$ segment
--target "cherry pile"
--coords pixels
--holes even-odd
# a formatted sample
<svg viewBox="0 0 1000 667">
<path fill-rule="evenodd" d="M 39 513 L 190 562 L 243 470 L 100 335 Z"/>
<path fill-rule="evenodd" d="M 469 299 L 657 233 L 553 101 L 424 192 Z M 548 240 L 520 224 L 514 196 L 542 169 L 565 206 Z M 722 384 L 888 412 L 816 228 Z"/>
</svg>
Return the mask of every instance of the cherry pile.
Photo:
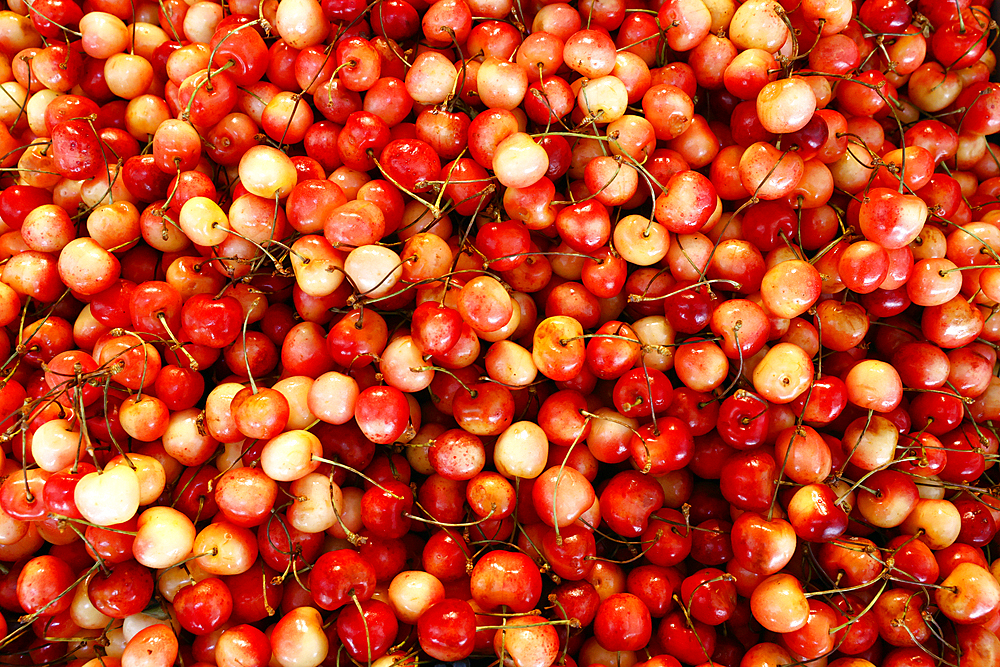
<svg viewBox="0 0 1000 667">
<path fill-rule="evenodd" d="M 1000 438 L 1000 148 L 986 138 L 1000 129 L 1000 84 L 990 83 L 998 31 L 983 0 L 254 0 L 9 0 L 0 14 L 0 360 L 0 664 L 87 667 L 392 667 L 463 661 L 506 667 L 779 667 L 997 667 L 1000 663 Z"/>
</svg>

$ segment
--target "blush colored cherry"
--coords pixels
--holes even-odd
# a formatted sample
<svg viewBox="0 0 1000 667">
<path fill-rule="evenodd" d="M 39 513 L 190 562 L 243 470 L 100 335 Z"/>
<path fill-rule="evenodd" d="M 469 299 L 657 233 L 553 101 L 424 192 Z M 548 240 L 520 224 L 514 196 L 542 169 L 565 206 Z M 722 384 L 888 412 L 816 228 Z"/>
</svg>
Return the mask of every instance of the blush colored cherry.
<svg viewBox="0 0 1000 667">
<path fill-rule="evenodd" d="M 287 424 L 289 409 L 288 402 L 284 395 L 273 389 L 260 387 L 256 391 L 251 387 L 243 387 L 232 399 L 231 407 L 233 419 L 240 432 L 248 438 L 261 439 L 272 439 L 283 431 Z"/>
<path fill-rule="evenodd" d="M 35 556 L 27 562 L 17 577 L 16 592 L 17 601 L 21 608 L 28 613 L 36 613 L 40 616 L 53 616 L 69 609 L 72 602 L 72 596 L 62 594 L 72 585 L 76 577 L 68 564 L 60 558 L 49 555 Z"/>
<path fill-rule="evenodd" d="M 235 341 L 241 330 L 243 311 L 238 301 L 234 297 L 224 296 L 216 299 L 206 293 L 191 296 L 184 304 L 181 311 L 182 326 L 193 343 L 213 348 L 223 348 Z"/>
</svg>

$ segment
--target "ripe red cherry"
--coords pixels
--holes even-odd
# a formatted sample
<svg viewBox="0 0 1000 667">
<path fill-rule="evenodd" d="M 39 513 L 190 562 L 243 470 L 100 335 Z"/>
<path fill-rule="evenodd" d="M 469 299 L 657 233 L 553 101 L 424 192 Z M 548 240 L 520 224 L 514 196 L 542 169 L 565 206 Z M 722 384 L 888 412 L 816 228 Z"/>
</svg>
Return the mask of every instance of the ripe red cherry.
<svg viewBox="0 0 1000 667">
<path fill-rule="evenodd" d="M 649 610 L 640 598 L 629 593 L 617 593 L 603 600 L 598 608 L 594 621 L 594 634 L 601 646 L 608 651 L 636 651 L 646 646 L 652 634 L 652 623 Z"/>
<path fill-rule="evenodd" d="M 196 294 L 186 300 L 181 310 L 181 318 L 183 329 L 192 343 L 212 348 L 222 348 L 234 342 L 242 330 L 243 310 L 239 302 L 231 296 L 224 296 L 217 298 L 207 294 Z"/>
<path fill-rule="evenodd" d="M 613 397 L 616 409 L 624 416 L 639 419 L 647 418 L 653 415 L 664 415 L 670 404 L 673 395 L 672 386 L 667 376 L 658 370 L 636 368 L 631 370 L 620 377 L 615 385 Z"/>
<path fill-rule="evenodd" d="M 636 537 L 645 532 L 650 524 L 650 516 L 662 507 L 664 496 L 662 487 L 651 478 L 636 471 L 624 471 L 615 475 L 604 488 L 600 496 L 603 518 L 610 528 L 623 537 Z"/>
<path fill-rule="evenodd" d="M 348 653 L 355 660 L 367 662 L 378 658 L 385 654 L 396 638 L 398 623 L 391 607 L 385 602 L 370 599 L 355 605 L 346 606 L 338 615 L 336 624 L 337 634 Z"/>
<path fill-rule="evenodd" d="M 375 585 L 375 571 L 354 549 L 339 549 L 320 555 L 309 574 L 309 586 L 314 602 L 324 609 L 337 609 L 350 603 L 354 597 L 361 601 L 367 600 L 373 594 Z"/>
<path fill-rule="evenodd" d="M 682 581 L 680 589 L 681 599 L 695 619 L 709 625 L 718 625 L 730 618 L 735 610 L 737 602 L 737 593 L 735 585 L 729 575 L 715 568 L 705 568 L 687 577 Z"/>
<path fill-rule="evenodd" d="M 694 444 L 690 431 L 686 425 L 675 417 L 662 417 L 640 428 L 631 438 L 629 448 L 633 462 L 642 472 L 656 476 L 682 468 L 692 459 L 694 452 Z"/>
<path fill-rule="evenodd" d="M 41 616 L 53 616 L 69 609 L 73 598 L 63 594 L 71 585 L 76 578 L 70 566 L 62 559 L 49 555 L 35 557 L 28 561 L 18 575 L 16 586 L 17 602 L 23 610 L 29 613 L 37 613 Z"/>
<path fill-rule="evenodd" d="M 413 504 L 413 495 L 409 486 L 399 481 L 389 480 L 377 486 L 373 486 L 364 493 L 361 502 L 361 518 L 365 527 L 377 536 L 390 539 L 400 538 L 408 532 L 411 524 L 410 512 Z"/>
<path fill-rule="evenodd" d="M 113 618 L 123 619 L 144 609 L 149 603 L 153 593 L 154 582 L 152 572 L 146 567 L 141 565 L 134 560 L 130 559 L 113 565 L 108 573 L 98 572 L 90 580 L 87 590 L 91 603 L 101 612 Z"/>
<path fill-rule="evenodd" d="M 183 628 L 196 635 L 206 635 L 216 630 L 229 620 L 233 609 L 233 600 L 229 588 L 220 578 L 212 577 L 182 588 L 176 594 L 173 604 L 178 616 L 178 620 Z"/>
<path fill-rule="evenodd" d="M 437 603 L 422 613 L 417 622 L 417 636 L 421 649 L 434 659 L 452 662 L 465 659 L 475 650 L 476 615 L 469 603 L 463 600 L 453 599 L 446 599 Z"/>
<path fill-rule="evenodd" d="M 533 609 L 541 594 L 542 582 L 538 568 L 531 559 L 522 553 L 509 551 L 494 551 L 483 556 L 476 564 L 471 575 L 471 585 L 472 597 L 482 608 L 490 610 L 505 604 L 511 611 L 524 612 Z"/>
</svg>

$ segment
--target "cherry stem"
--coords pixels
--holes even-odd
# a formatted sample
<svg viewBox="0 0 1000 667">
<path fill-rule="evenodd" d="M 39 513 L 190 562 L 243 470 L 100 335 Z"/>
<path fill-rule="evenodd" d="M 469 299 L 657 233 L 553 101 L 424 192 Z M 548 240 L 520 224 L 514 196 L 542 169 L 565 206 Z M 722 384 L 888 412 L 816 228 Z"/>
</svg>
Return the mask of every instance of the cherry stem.
<svg viewBox="0 0 1000 667">
<path fill-rule="evenodd" d="M 641 342 L 636 338 L 615 334 L 594 333 L 592 334 L 583 334 L 566 338 L 560 338 L 559 341 L 560 345 L 565 346 L 574 341 L 588 339 L 606 339 L 623 340 L 641 346 Z"/>
<path fill-rule="evenodd" d="M 462 528 L 475 526 L 487 522 L 496 512 L 497 509 L 495 503 L 488 514 L 475 521 L 469 522 L 452 523 L 448 522 L 441 522 L 431 518 L 426 518 L 409 513 L 403 513 L 403 516 L 421 522 L 443 527 Z M 414 503 L 419 507 L 419 503 Z"/>
<path fill-rule="evenodd" d="M 377 487 L 392 498 L 399 500 L 405 499 L 383 486 L 381 483 L 352 467 L 334 460 L 332 460 L 317 456 L 313 456 L 310 460 L 328 464 L 332 466 L 344 469 L 357 475 L 366 481 Z"/>
<path fill-rule="evenodd" d="M 185 349 L 184 344 L 179 341 L 172 331 L 167 321 L 166 315 L 161 311 L 156 314 L 157 318 L 173 343 L 170 349 L 179 349 L 188 359 L 191 370 L 196 371 L 199 369 L 198 363 L 190 352 Z"/>
<path fill-rule="evenodd" d="M 472 399 L 476 399 L 478 396 L 478 391 L 470 388 L 465 383 L 459 376 L 449 369 L 433 366 L 424 366 L 422 367 L 410 367 L 409 370 L 414 373 L 432 371 L 445 373 L 451 377 L 469 394 Z"/>
<path fill-rule="evenodd" d="M 206 87 L 209 92 L 213 90 L 211 83 L 211 76 L 222 72 L 235 66 L 235 61 L 231 59 L 228 62 L 213 71 L 210 66 L 206 69 L 205 78 L 197 83 L 186 106 L 180 115 L 180 119 L 186 122 L 190 122 L 190 112 L 193 107 L 196 97 L 202 88 Z"/>
<path fill-rule="evenodd" d="M 360 601 L 352 588 L 350 595 L 353 602 L 358 611 L 364 626 L 367 649 L 368 660 L 367 661 L 368 667 L 371 667 L 372 661 L 372 649 L 370 632 L 367 619 L 361 606 Z"/>
<path fill-rule="evenodd" d="M 585 560 L 613 563 L 620 565 L 630 564 L 644 557 L 646 553 L 655 547 L 662 534 L 662 530 L 657 530 L 653 540 L 649 541 L 649 546 L 644 549 L 636 550 L 633 543 L 629 542 L 620 542 L 628 547 L 630 552 L 633 553 L 633 557 L 622 561 L 596 556 L 586 556 Z"/>
<path fill-rule="evenodd" d="M 886 588 L 888 583 L 888 579 L 884 579 L 879 593 L 872 598 L 861 612 L 840 625 L 830 629 L 830 634 L 834 634 L 845 628 L 849 627 L 859 620 L 872 609 Z"/>
<path fill-rule="evenodd" d="M 668 299 L 689 290 L 696 289 L 704 285 L 720 283 L 724 283 L 729 285 L 736 289 L 740 288 L 741 284 L 735 281 L 727 279 L 704 279 L 663 295 L 652 296 L 648 296 L 644 294 L 629 294 L 627 298 L 629 303 L 633 303 Z"/>
<path fill-rule="evenodd" d="M 575 628 L 581 627 L 578 619 L 574 618 L 568 619 L 555 619 L 550 621 L 514 626 L 502 625 L 496 626 L 494 625 L 476 626 L 476 631 L 485 630 L 498 630 L 517 629 L 558 625 L 566 625 Z M 505 617 L 521 617 L 533 615 L 530 611 L 525 613 L 509 614 L 504 614 Z"/>
<path fill-rule="evenodd" d="M 584 422 L 571 445 L 569 446 L 559 469 L 553 489 L 552 496 L 552 521 L 554 530 L 556 537 L 556 544 L 561 546 L 563 541 L 559 531 L 559 523 L 557 517 L 557 499 L 558 487 L 569 459 L 574 449 L 579 442 L 587 426 L 591 420 L 591 417 L 586 417 Z"/>
<path fill-rule="evenodd" d="M 487 268 L 493 263 L 503 260 L 520 257 L 537 256 L 560 256 L 587 259 L 600 262 L 589 255 L 579 253 L 567 252 L 550 252 L 533 251 L 529 252 L 516 253 L 493 259 L 487 259 L 483 264 L 483 268 Z"/>
</svg>

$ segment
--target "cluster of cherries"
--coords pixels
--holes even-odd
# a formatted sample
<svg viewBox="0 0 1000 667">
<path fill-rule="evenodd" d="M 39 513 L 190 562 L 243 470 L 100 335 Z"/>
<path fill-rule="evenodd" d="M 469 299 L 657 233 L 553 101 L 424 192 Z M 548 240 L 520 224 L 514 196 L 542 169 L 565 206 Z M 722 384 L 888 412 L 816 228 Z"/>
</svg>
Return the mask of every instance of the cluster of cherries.
<svg viewBox="0 0 1000 667">
<path fill-rule="evenodd" d="M 1000 129 L 1000 85 L 989 82 L 998 30 L 982 0 L 324 0 L 9 0 L 0 15 L 0 360 L 0 664 L 90 667 L 403 667 L 468 659 L 502 667 L 779 667 L 997 667 L 1000 663 L 1000 486 L 996 471 L 1000 410 L 1000 151 L 986 137 Z"/>
</svg>

